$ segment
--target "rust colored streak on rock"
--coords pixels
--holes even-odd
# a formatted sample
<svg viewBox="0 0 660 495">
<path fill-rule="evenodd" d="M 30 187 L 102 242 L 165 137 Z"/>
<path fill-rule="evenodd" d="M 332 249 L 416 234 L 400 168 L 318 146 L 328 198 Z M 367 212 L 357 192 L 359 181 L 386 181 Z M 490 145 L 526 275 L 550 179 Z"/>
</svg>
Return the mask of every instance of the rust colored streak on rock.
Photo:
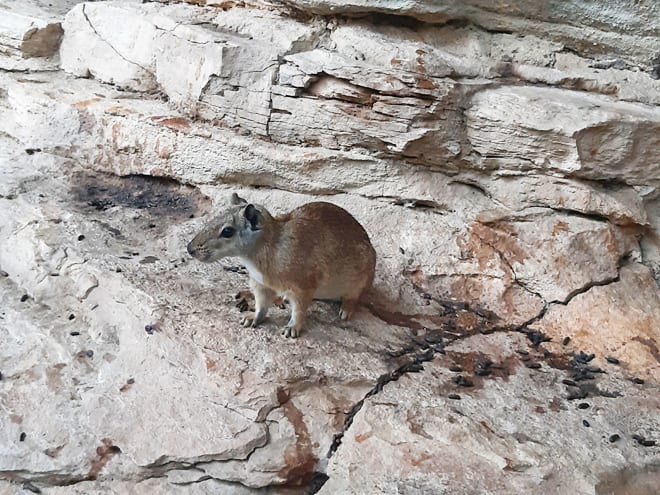
<svg viewBox="0 0 660 495">
<path fill-rule="evenodd" d="M 101 100 L 101 98 L 95 97 L 97 98 L 93 98 L 80 101 L 73 104 L 76 108 L 83 108 L 88 106 Z"/>
<path fill-rule="evenodd" d="M 657 344 L 653 339 L 649 338 L 644 338 L 639 336 L 635 336 L 630 340 L 636 341 L 640 343 L 649 349 L 649 351 L 655 359 L 656 361 L 660 362 L 660 351 Z"/>
<path fill-rule="evenodd" d="M 529 257 L 527 253 L 522 248 L 518 239 L 518 234 L 514 226 L 509 223 L 500 221 L 495 221 L 487 225 L 483 223 L 475 223 L 471 226 L 470 233 L 477 237 L 477 243 L 485 243 L 490 247 L 505 256 L 509 263 L 517 262 L 522 263 Z"/>
<path fill-rule="evenodd" d="M 291 486 L 299 486 L 308 483 L 312 476 L 317 463 L 318 459 L 312 452 L 312 444 L 307 426 L 304 421 L 304 417 L 302 413 L 293 403 L 290 399 L 288 391 L 280 387 L 277 391 L 277 397 L 285 416 L 293 426 L 296 437 L 296 443 L 287 447 L 284 452 L 285 466 L 278 474 L 286 480 L 285 484 Z"/>
<path fill-rule="evenodd" d="M 562 221 L 558 221 L 554 226 L 553 228 L 552 235 L 555 236 L 562 232 L 569 232 L 569 225 Z"/>
<path fill-rule="evenodd" d="M 415 77 L 416 85 L 417 83 L 418 88 L 423 89 L 432 90 L 436 89 L 436 85 L 427 77 L 420 75 L 419 75 Z"/>
<path fill-rule="evenodd" d="M 155 122 L 156 122 L 176 131 L 188 131 L 190 128 L 190 122 L 188 119 L 181 117 L 169 117 L 155 116 L 150 119 Z"/>
<path fill-rule="evenodd" d="M 373 434 L 370 430 L 369 432 L 362 434 L 355 435 L 355 440 L 357 443 L 361 443 L 365 441 L 370 438 Z"/>
<path fill-rule="evenodd" d="M 111 440 L 107 438 L 101 439 L 102 445 L 96 448 L 97 457 L 91 461 L 91 466 L 86 479 L 91 480 L 96 480 L 99 474 L 110 460 L 115 454 L 121 453 L 121 449 L 113 444 Z"/>
</svg>

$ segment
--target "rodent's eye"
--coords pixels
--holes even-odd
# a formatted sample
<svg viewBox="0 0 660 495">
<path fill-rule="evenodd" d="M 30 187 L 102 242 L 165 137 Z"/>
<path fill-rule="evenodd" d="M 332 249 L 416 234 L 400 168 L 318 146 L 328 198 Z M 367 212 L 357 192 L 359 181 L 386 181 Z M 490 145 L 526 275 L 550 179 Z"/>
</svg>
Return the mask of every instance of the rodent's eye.
<svg viewBox="0 0 660 495">
<path fill-rule="evenodd" d="M 223 228 L 220 234 L 220 237 L 226 238 L 230 238 L 234 235 L 235 231 L 236 230 L 232 227 L 228 226 L 228 227 Z"/>
</svg>

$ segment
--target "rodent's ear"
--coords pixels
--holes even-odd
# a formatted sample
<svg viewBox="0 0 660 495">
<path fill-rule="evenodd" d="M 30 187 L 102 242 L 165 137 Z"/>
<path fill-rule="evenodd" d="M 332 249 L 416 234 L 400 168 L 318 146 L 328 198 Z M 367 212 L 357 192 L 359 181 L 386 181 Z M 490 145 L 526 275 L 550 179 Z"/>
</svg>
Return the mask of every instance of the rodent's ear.
<svg viewBox="0 0 660 495">
<path fill-rule="evenodd" d="M 262 223 L 262 215 L 253 204 L 248 204 L 244 210 L 244 218 L 248 221 L 250 225 L 252 230 L 260 230 Z"/>
<path fill-rule="evenodd" d="M 244 199 L 239 197 L 236 193 L 232 193 L 231 197 L 230 198 L 230 204 L 233 205 L 247 204 L 247 201 Z"/>
</svg>

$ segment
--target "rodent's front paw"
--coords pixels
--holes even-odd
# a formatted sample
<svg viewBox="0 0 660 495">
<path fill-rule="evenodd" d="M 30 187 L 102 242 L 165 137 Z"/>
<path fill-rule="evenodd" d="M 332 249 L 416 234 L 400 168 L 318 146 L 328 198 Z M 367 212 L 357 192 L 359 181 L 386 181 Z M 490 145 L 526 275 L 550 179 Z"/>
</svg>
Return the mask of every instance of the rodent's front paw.
<svg viewBox="0 0 660 495">
<path fill-rule="evenodd" d="M 241 320 L 241 325 L 244 327 L 256 327 L 259 323 L 255 312 L 247 312 Z"/>
<path fill-rule="evenodd" d="M 285 326 L 282 330 L 281 334 L 285 337 L 288 338 L 296 338 L 302 333 L 302 329 L 296 326 Z"/>
</svg>

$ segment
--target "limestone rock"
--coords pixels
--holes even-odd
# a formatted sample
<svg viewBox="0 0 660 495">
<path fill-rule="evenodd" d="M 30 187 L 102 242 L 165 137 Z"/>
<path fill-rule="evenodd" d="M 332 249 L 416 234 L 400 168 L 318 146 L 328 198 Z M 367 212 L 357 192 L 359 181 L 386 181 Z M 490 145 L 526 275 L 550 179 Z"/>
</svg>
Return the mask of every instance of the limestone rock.
<svg viewBox="0 0 660 495">
<path fill-rule="evenodd" d="M 623 2 L 605 9 L 600 1 L 563 4 L 547 10 L 534 1 L 520 0 L 503 4 L 494 4 L 486 0 L 473 0 L 458 3 L 449 1 L 409 0 L 281 0 L 286 4 L 303 11 L 329 15 L 379 13 L 412 17 L 425 21 L 443 23 L 450 19 L 464 19 L 493 31 L 504 31 L 535 35 L 556 40 L 585 55 L 622 54 L 647 65 L 660 49 L 660 41 L 657 36 L 659 26 L 658 5 L 652 0 L 645 0 L 641 2 Z"/>
<path fill-rule="evenodd" d="M 12 71 L 39 70 L 52 70 L 57 68 L 57 55 L 63 32 L 61 25 L 61 21 L 64 15 L 77 1 L 71 0 L 54 0 L 50 2 L 39 0 L 28 0 L 24 2 L 0 2 L 0 68 Z"/>
<path fill-rule="evenodd" d="M 599 359 L 594 362 L 598 365 L 605 365 L 604 357 L 613 356 L 620 360 L 623 365 L 641 377 L 657 381 L 660 377 L 660 369 L 658 365 L 659 354 L 657 345 L 658 329 L 657 323 L 660 319 L 660 296 L 657 285 L 644 266 L 635 263 L 621 268 L 616 280 L 601 287 L 595 286 L 582 294 L 577 294 L 566 304 L 551 305 L 543 319 L 533 325 L 534 328 L 550 336 L 557 342 L 568 336 L 575 347 L 597 353 Z"/>
<path fill-rule="evenodd" d="M 601 2 L 565 3 L 551 12 L 520 0 L 507 7 L 477 0 L 465 2 L 194 0 L 183 2 L 87 2 L 31 0 L 22 11 L 34 24 L 66 21 L 58 57 L 23 59 L 22 42 L 0 20 L 0 43 L 6 48 L 0 77 L 0 399 L 6 417 L 0 423 L 0 491 L 71 493 L 405 493 L 652 493 L 658 477 L 657 414 L 660 245 L 658 238 L 660 91 L 656 5 L 645 1 L 601 8 Z M 341 323 L 336 303 L 314 302 L 303 338 L 293 341 L 279 337 L 289 309 L 273 308 L 261 329 L 243 329 L 240 314 L 252 304 L 246 273 L 233 258 L 208 266 L 187 257 L 185 244 L 233 191 L 279 214 L 316 199 L 346 207 L 365 227 L 379 256 L 374 287 L 351 323 Z M 0 0 L 1 13 L 18 11 Z"/>
<path fill-rule="evenodd" d="M 608 98 L 569 91 L 524 87 L 490 90 L 479 93 L 472 100 L 473 106 L 467 113 L 467 132 L 473 152 L 477 153 L 485 167 L 498 167 L 498 162 L 506 163 L 506 169 L 533 170 L 540 167 L 547 171 L 589 179 L 598 178 L 615 182 L 623 180 L 632 185 L 646 185 L 657 187 L 655 179 L 660 176 L 660 170 L 648 150 L 660 147 L 660 114 L 657 109 L 612 101 Z M 517 149 L 515 156 L 507 156 L 505 149 Z"/>
<path fill-rule="evenodd" d="M 651 465 L 657 457 L 657 451 L 640 448 L 630 437 L 633 431 L 649 433 L 658 427 L 657 415 L 641 415 L 632 420 L 637 408 L 654 407 L 658 402 L 654 392 L 625 383 L 614 365 L 607 368 L 614 376 L 604 380 L 609 391 L 621 391 L 625 398 L 590 397 L 582 400 L 590 406 L 581 410 L 574 401 L 567 400 L 567 387 L 561 383 L 562 372 L 544 365 L 538 370 L 526 368 L 515 351 L 525 346 L 524 339 L 493 335 L 475 337 L 447 349 L 447 354 L 429 364 L 418 376 L 406 375 L 387 387 L 376 397 L 367 399 L 328 467 L 329 479 L 318 493 L 368 493 L 376 487 L 379 493 L 562 493 L 576 492 L 593 493 L 610 486 L 621 489 L 637 483 L 638 493 L 651 495 L 657 480 L 657 471 Z M 485 377 L 474 376 L 473 387 L 459 387 L 454 383 L 457 373 L 449 371 L 447 367 L 460 363 L 468 374 L 475 364 L 487 360 L 499 367 Z M 612 444 L 607 439 L 616 432 L 622 439 Z M 569 431 L 570 443 L 560 432 Z M 501 474 L 514 471 L 510 477 Z"/>
</svg>

